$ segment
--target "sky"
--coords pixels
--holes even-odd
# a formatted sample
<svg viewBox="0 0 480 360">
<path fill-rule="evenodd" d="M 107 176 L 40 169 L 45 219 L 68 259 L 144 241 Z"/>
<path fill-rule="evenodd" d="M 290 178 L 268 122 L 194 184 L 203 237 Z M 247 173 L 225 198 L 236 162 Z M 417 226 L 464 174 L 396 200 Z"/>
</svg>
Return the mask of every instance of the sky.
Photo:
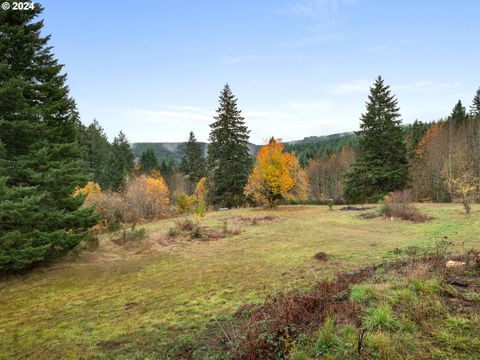
<svg viewBox="0 0 480 360">
<path fill-rule="evenodd" d="M 251 133 L 251 142 L 260 144 L 272 136 L 288 141 L 311 136 L 357 130 L 371 84 L 380 74 L 397 97 L 404 123 L 436 120 L 449 114 L 459 98 L 468 107 L 480 82 L 478 35 L 480 31 L 480 0 L 401 0 L 396 1 L 350 0 L 196 0 L 79 1 L 45 0 L 39 2 L 44 6 L 45 34 L 51 34 L 54 54 L 65 67 L 72 96 L 76 100 L 82 121 L 87 125 L 96 117 L 111 140 L 122 129 L 131 142 L 184 142 L 192 129 L 200 141 L 207 141 L 219 94 L 225 83 L 229 83 Z"/>
</svg>

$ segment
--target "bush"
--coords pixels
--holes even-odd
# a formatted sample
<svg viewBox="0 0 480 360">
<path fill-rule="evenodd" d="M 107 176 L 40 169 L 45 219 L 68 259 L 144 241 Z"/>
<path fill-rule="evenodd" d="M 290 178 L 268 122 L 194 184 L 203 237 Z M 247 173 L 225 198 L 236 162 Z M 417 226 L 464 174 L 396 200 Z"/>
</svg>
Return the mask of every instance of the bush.
<svg viewBox="0 0 480 360">
<path fill-rule="evenodd" d="M 201 227 L 197 224 L 198 225 L 195 225 L 190 234 L 190 237 L 193 239 L 200 239 L 205 237 L 205 235 Z"/>
<path fill-rule="evenodd" d="M 427 216 L 420 214 L 414 204 L 412 204 L 412 194 L 410 190 L 406 190 L 402 191 L 398 191 L 392 192 L 386 195 L 384 199 L 381 203 L 380 210 L 380 214 L 387 217 L 394 218 L 399 218 L 403 220 L 407 220 L 417 222 L 423 222 L 429 219 Z"/>
<path fill-rule="evenodd" d="M 195 225 L 193 221 L 189 219 L 184 219 L 183 221 L 179 221 L 175 222 L 176 227 L 181 230 L 184 231 L 191 231 L 194 229 Z"/>
<path fill-rule="evenodd" d="M 128 183 L 124 193 L 119 193 L 108 191 L 103 193 L 99 191 L 99 187 L 89 183 L 85 187 L 76 190 L 74 195 L 87 195 L 84 206 L 96 205 L 96 211 L 100 216 L 102 224 L 106 225 L 109 232 L 117 231 L 120 227 L 120 223 L 132 223 L 132 228 L 141 219 L 154 219 L 162 216 L 166 214 L 168 210 L 168 189 L 163 179 L 159 174 L 154 176 L 140 176 L 132 178 Z"/>
<path fill-rule="evenodd" d="M 161 176 L 157 175 L 156 177 L 146 176 L 139 176 L 132 179 L 128 182 L 124 197 L 128 210 L 124 213 L 123 220 L 134 224 L 141 218 L 150 219 L 154 219 L 165 215 L 167 211 L 169 202 L 167 185 Z"/>
<path fill-rule="evenodd" d="M 175 195 L 175 212 L 179 214 L 190 213 L 192 213 L 195 209 L 198 200 L 196 195 L 192 195 L 188 196 L 183 192 L 176 192 Z"/>
</svg>

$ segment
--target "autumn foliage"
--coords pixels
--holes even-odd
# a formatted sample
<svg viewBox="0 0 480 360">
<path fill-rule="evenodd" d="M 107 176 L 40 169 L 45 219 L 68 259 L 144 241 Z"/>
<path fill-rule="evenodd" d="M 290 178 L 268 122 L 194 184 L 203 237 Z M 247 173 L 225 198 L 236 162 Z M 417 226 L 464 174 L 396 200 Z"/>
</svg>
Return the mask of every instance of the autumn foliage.
<svg viewBox="0 0 480 360">
<path fill-rule="evenodd" d="M 77 196 L 81 195 L 86 196 L 84 206 L 90 206 L 95 205 L 96 211 L 100 216 L 102 223 L 107 224 L 114 222 L 121 222 L 135 224 L 142 219 L 150 220 L 162 217 L 168 212 L 169 199 L 168 196 L 168 188 L 163 178 L 159 172 L 152 172 L 150 176 L 135 176 L 129 179 L 127 183 L 126 188 L 123 192 L 114 192 L 110 191 L 102 192 L 99 185 L 89 181 L 84 187 L 76 189 L 72 196 Z"/>
<path fill-rule="evenodd" d="M 256 163 L 245 187 L 244 191 L 245 195 L 250 196 L 260 203 L 267 203 L 269 207 L 275 206 L 276 202 L 283 199 L 288 200 L 306 200 L 308 193 L 308 180 L 306 172 L 302 169 L 294 153 L 283 153 L 284 144 L 278 139 L 272 137 L 266 145 L 261 148 L 256 157 Z"/>
</svg>

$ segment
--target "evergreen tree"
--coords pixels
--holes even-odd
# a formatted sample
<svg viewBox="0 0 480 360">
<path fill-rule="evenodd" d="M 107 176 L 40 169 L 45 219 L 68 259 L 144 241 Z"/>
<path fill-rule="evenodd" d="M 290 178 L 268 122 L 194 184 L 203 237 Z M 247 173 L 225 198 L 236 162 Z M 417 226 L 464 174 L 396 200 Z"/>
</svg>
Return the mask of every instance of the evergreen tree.
<svg viewBox="0 0 480 360">
<path fill-rule="evenodd" d="M 142 152 L 140 159 L 140 165 L 141 171 L 145 174 L 149 174 L 153 171 L 155 170 L 159 170 L 160 168 L 158 160 L 152 148 L 149 148 Z"/>
<path fill-rule="evenodd" d="M 221 92 L 219 99 L 219 106 L 216 112 L 215 121 L 210 125 L 211 129 L 207 163 L 209 172 L 209 180 L 211 188 L 209 194 L 211 198 L 212 202 L 220 206 L 231 207 L 239 205 L 243 202 L 243 190 L 249 176 L 253 163 L 253 159 L 248 150 L 249 132 L 240 111 L 237 107 L 237 100 L 233 94 L 227 83 Z"/>
<path fill-rule="evenodd" d="M 92 208 L 81 208 L 83 197 L 71 197 L 74 187 L 84 185 L 88 179 L 83 171 L 82 152 L 77 140 L 78 115 L 74 101 L 70 96 L 66 82 L 66 74 L 62 74 L 63 66 L 54 58 L 48 43 L 50 36 L 40 36 L 44 21 L 34 21 L 43 9 L 36 3 L 34 10 L 14 11 L 0 11 L 0 141 L 1 145 L 0 168 L 0 271 L 20 270 L 64 254 L 77 245 L 97 221 Z"/>
<path fill-rule="evenodd" d="M 459 100 L 456 104 L 453 109 L 450 117 L 453 122 L 454 125 L 457 126 L 463 125 L 467 118 L 466 108 L 463 105 L 461 101 Z"/>
<path fill-rule="evenodd" d="M 196 185 L 201 178 L 205 176 L 206 171 L 205 166 L 205 159 L 203 154 L 203 150 L 201 146 L 197 141 L 192 130 L 189 135 L 188 141 L 185 145 L 182 155 L 180 166 L 180 171 L 187 175 L 189 181 L 192 187 Z"/>
<path fill-rule="evenodd" d="M 106 186 L 105 169 L 107 167 L 107 163 L 110 151 L 110 144 L 104 130 L 98 121 L 95 118 L 92 123 L 86 128 L 83 124 L 79 124 L 79 141 L 84 150 L 84 158 L 87 171 L 92 174 L 93 180 L 103 188 Z"/>
<path fill-rule="evenodd" d="M 480 116 L 480 87 L 476 92 L 476 93 L 472 102 L 472 104 L 470 107 L 470 114 L 472 117 L 476 117 Z"/>
<path fill-rule="evenodd" d="M 174 174 L 176 170 L 176 162 L 172 155 L 168 154 L 161 160 L 160 165 L 160 170 L 161 174 L 165 177 L 168 177 Z"/>
<path fill-rule="evenodd" d="M 408 179 L 409 164 L 407 154 L 407 149 L 402 128 L 397 100 L 391 94 L 389 86 L 385 85 L 382 78 L 378 77 L 371 88 L 366 107 L 366 113 L 361 116 L 360 132 L 358 132 L 359 140 L 358 147 L 359 155 L 356 162 L 346 176 L 346 184 L 345 197 L 350 201 L 358 202 L 367 200 L 376 201 L 388 192 L 404 188 Z"/>
<path fill-rule="evenodd" d="M 127 138 L 121 130 L 118 135 L 114 139 L 109 156 L 107 166 L 105 172 L 105 176 L 106 188 L 114 191 L 118 191 L 122 190 L 125 184 L 128 174 L 133 171 L 134 163 L 134 156 Z"/>
</svg>

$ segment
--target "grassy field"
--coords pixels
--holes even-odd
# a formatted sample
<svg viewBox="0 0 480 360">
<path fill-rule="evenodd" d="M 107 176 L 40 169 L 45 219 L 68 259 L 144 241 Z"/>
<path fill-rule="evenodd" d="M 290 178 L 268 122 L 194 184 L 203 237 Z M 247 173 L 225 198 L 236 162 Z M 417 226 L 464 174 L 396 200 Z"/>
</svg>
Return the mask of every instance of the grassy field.
<svg viewBox="0 0 480 360">
<path fill-rule="evenodd" d="M 242 228 L 242 233 L 211 241 L 168 239 L 167 232 L 179 218 L 144 225 L 148 239 L 122 246 L 112 242 L 113 235 L 101 235 L 99 248 L 93 252 L 86 251 L 25 275 L 14 276 L 0 281 L 0 357 L 48 359 L 61 358 L 157 358 L 164 358 L 175 340 L 189 341 L 213 321 L 232 314 L 245 303 L 261 303 L 269 294 L 293 288 L 307 288 L 317 279 L 334 275 L 338 271 L 352 269 L 397 256 L 395 248 L 434 246 L 435 242 L 446 237 L 460 248 L 480 247 L 480 206 L 474 206 L 470 216 L 463 215 L 461 205 L 452 204 L 444 205 L 420 204 L 419 208 L 423 213 L 433 216 L 434 220 L 421 224 L 381 219 L 360 219 L 359 212 L 330 210 L 323 206 L 290 206 L 274 210 L 244 209 L 209 213 L 203 221 L 204 225 L 221 229 L 225 221 Z M 253 224 L 238 217 L 259 218 L 274 214 L 275 220 Z M 315 260 L 314 255 L 321 251 L 329 255 L 326 262 Z"/>
</svg>

